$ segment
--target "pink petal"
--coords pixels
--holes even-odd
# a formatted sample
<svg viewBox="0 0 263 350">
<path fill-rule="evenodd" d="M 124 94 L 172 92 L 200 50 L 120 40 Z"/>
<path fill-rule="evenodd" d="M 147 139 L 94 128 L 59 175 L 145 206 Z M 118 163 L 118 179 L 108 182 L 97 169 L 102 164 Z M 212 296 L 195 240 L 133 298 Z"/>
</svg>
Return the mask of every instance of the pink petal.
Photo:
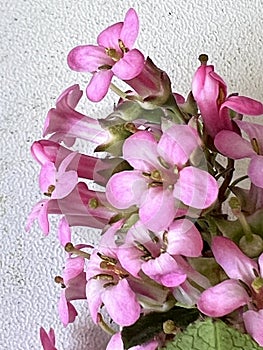
<svg viewBox="0 0 263 350">
<path fill-rule="evenodd" d="M 152 133 L 145 131 L 139 131 L 134 134 L 125 140 L 123 147 L 123 155 L 124 159 L 128 161 L 134 168 L 143 172 L 150 172 L 160 166 L 157 160 L 158 155 L 157 150 L 157 142 Z"/>
<path fill-rule="evenodd" d="M 176 215 L 175 199 L 174 198 L 171 191 L 169 189 L 165 190 L 160 186 L 158 187 L 150 187 L 148 191 L 145 192 L 145 196 L 139 210 L 139 215 L 141 220 L 146 227 L 151 230 L 156 232 L 166 230 Z"/>
<path fill-rule="evenodd" d="M 108 344 L 107 345 L 106 350 L 124 350 L 124 347 L 120 332 L 119 332 L 115 334 L 111 337 L 111 338 Z"/>
<path fill-rule="evenodd" d="M 90 100 L 94 102 L 98 102 L 102 100 L 104 98 L 108 91 L 111 81 L 113 74 L 111 70 L 102 70 L 94 74 L 89 84 L 86 89 L 86 92 L 87 96 Z"/>
<path fill-rule="evenodd" d="M 117 285 L 111 287 L 107 287 L 102 295 L 102 301 L 105 305 L 106 309 L 113 320 L 115 322 L 121 326 L 127 326 L 131 325 L 137 321 L 140 315 L 140 306 L 136 298 L 136 294 L 132 290 L 129 285 L 126 279 L 121 279 Z"/>
<path fill-rule="evenodd" d="M 68 258 L 66 261 L 65 270 L 64 268 L 63 275 L 63 279 L 65 284 L 67 285 L 70 281 L 72 279 L 79 275 L 84 269 L 84 263 L 85 265 L 84 258 L 82 257 L 76 257 L 74 258 Z"/>
<path fill-rule="evenodd" d="M 260 346 L 263 346 L 263 334 L 262 330 L 263 318 L 263 310 L 255 311 L 253 310 L 249 310 L 244 313 L 243 312 L 243 317 L 245 325 L 246 330 L 252 337 Z"/>
<path fill-rule="evenodd" d="M 202 293 L 197 303 L 198 309 L 203 313 L 211 317 L 221 317 L 228 314 L 241 306 L 246 305 L 250 300 L 250 298 L 245 290 L 238 281 L 234 280 L 226 280 L 217 285 L 213 287 L 209 288 Z"/>
<path fill-rule="evenodd" d="M 67 300 L 65 296 L 65 290 L 63 290 L 59 301 L 58 307 L 60 319 L 64 326 L 67 326 L 69 322 L 70 323 L 74 322 L 75 319 L 78 314 L 74 306 L 69 302 Z"/>
<path fill-rule="evenodd" d="M 263 253 L 259 256 L 258 260 L 258 264 L 260 269 L 260 275 L 263 279 Z"/>
<path fill-rule="evenodd" d="M 215 258 L 218 264 L 224 269 L 226 273 L 230 278 L 242 280 L 244 282 L 248 285 L 250 285 L 254 279 L 255 275 L 254 270 L 258 272 L 258 267 L 256 262 L 246 256 L 238 247 L 234 242 L 229 239 L 225 237 L 214 237 L 212 244 L 212 250 Z"/>
<path fill-rule="evenodd" d="M 56 350 L 55 345 L 55 337 L 54 330 L 51 328 L 48 334 L 47 332 L 46 332 L 42 326 L 40 329 L 40 337 L 41 343 L 43 347 L 44 350 Z"/>
<path fill-rule="evenodd" d="M 122 58 L 113 65 L 112 71 L 119 79 L 124 80 L 129 80 L 134 78 L 140 74 L 144 66 L 144 57 L 142 53 L 138 50 L 137 49 L 133 49 L 124 54 L 123 58 Z"/>
<path fill-rule="evenodd" d="M 248 175 L 250 178 L 252 183 L 257 186 L 263 188 L 263 156 L 261 155 L 254 155 L 251 160 L 248 169 Z"/>
<path fill-rule="evenodd" d="M 69 242 L 71 242 L 71 231 L 68 223 L 65 217 L 62 217 L 59 222 L 58 229 L 58 238 L 60 242 L 61 245 L 64 246 Z"/>
<path fill-rule="evenodd" d="M 26 231 L 29 231 L 35 219 L 38 219 L 38 222 L 40 227 L 45 235 L 46 235 L 50 232 L 49 231 L 48 210 L 49 200 L 41 200 L 33 207 L 31 212 L 28 217 L 26 224 Z"/>
<path fill-rule="evenodd" d="M 137 204 L 141 201 L 143 193 L 147 190 L 147 184 L 145 180 L 139 171 L 123 171 L 113 175 L 109 180 L 106 187 L 106 196 L 108 201 L 115 207 L 119 209 L 125 209 Z"/>
<path fill-rule="evenodd" d="M 244 121 L 239 120 L 235 120 L 235 122 L 241 130 L 242 130 L 248 135 L 250 142 L 252 139 L 256 139 L 257 142 L 259 147 L 259 154 L 263 154 L 263 144 L 262 139 L 263 129 L 263 125 L 258 124 Z"/>
<path fill-rule="evenodd" d="M 167 162 L 171 164 L 175 164 L 181 166 L 185 164 L 188 160 L 193 151 L 199 146 L 199 139 L 196 130 L 191 127 L 187 125 L 175 125 L 165 131 L 162 136 L 158 144 L 158 152 Z"/>
<path fill-rule="evenodd" d="M 142 269 L 144 273 L 157 282 L 167 287 L 174 287 L 178 286 L 186 280 L 187 276 L 181 268 L 171 256 L 167 253 L 162 253 L 159 257 L 150 260 L 146 262 L 142 265 Z"/>
<path fill-rule="evenodd" d="M 233 159 L 241 159 L 246 157 L 250 157 L 255 154 L 255 152 L 252 147 L 250 142 L 249 142 L 236 133 L 228 130 L 223 130 L 218 133 L 215 137 L 214 143 L 219 152 Z"/>
<path fill-rule="evenodd" d="M 76 186 L 78 182 L 78 175 L 76 171 L 75 170 L 71 170 L 66 172 L 57 178 L 55 189 L 52 193 L 51 198 L 54 199 L 61 199 L 69 195 L 73 190 Z"/>
<path fill-rule="evenodd" d="M 168 243 L 167 252 L 173 255 L 183 255 L 189 257 L 196 257 L 200 256 L 203 246 L 203 242 L 201 236 L 199 232 L 192 222 L 186 219 L 182 220 L 175 220 L 169 227 L 167 239 L 168 239 Z"/>
<path fill-rule="evenodd" d="M 133 8 L 130 8 L 127 12 L 124 21 L 122 29 L 121 28 L 120 38 L 124 44 L 128 49 L 132 48 L 137 38 L 139 30 L 139 21 L 138 16 L 136 12 Z"/>
<path fill-rule="evenodd" d="M 89 307 L 90 314 L 92 319 L 94 323 L 98 324 L 98 318 L 97 316 L 100 308 L 102 304 L 102 301 L 101 296 L 104 291 L 103 285 L 105 284 L 105 281 L 98 280 L 94 279 L 90 279 L 87 283 L 86 290 L 87 299 Z M 98 271 L 99 274 L 102 271 Z"/>
<path fill-rule="evenodd" d="M 185 204 L 189 206 L 194 208 L 201 209 L 206 208 L 213 204 L 217 198 L 218 192 L 218 186 L 216 180 L 207 172 L 191 166 L 189 166 L 182 169 L 179 173 L 179 179 L 175 185 L 173 193 L 174 197 L 180 200 Z"/>
<path fill-rule="evenodd" d="M 90 45 L 86 45 L 82 46 L 78 46 L 71 50 L 67 57 L 69 67 L 75 71 L 84 72 L 89 72 L 93 73 L 99 69 L 97 68 L 106 64 L 112 66 L 114 62 L 112 60 L 106 53 L 104 48 L 102 47 Z"/>
<path fill-rule="evenodd" d="M 224 108 L 228 108 L 233 110 L 241 114 L 249 115 L 253 116 L 262 115 L 263 113 L 263 104 L 260 102 L 245 96 L 229 96 L 221 106 L 220 109 Z"/>
<path fill-rule="evenodd" d="M 139 258 L 144 255 L 139 249 L 134 246 L 128 247 L 119 246 L 117 254 L 122 267 L 135 277 L 139 278 L 138 274 L 141 268 L 143 261 Z"/>
<path fill-rule="evenodd" d="M 51 162 L 46 162 L 41 168 L 41 170 L 39 176 L 39 186 L 42 192 L 48 192 L 48 187 L 51 185 L 55 185 L 56 181 L 56 169 L 55 165 Z"/>
<path fill-rule="evenodd" d="M 105 48 L 110 48 L 115 49 L 119 51 L 120 50 L 118 40 L 120 39 L 121 31 L 123 27 L 123 22 L 118 22 L 108 27 L 100 33 L 97 39 L 97 41 L 98 45 L 102 46 Z"/>
</svg>

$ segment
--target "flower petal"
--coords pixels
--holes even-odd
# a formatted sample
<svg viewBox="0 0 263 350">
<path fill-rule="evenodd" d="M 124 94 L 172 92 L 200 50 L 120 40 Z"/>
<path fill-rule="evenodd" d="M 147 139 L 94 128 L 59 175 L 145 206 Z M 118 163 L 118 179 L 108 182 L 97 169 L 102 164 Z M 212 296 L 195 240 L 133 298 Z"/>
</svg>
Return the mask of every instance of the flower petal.
<svg viewBox="0 0 263 350">
<path fill-rule="evenodd" d="M 262 115 L 263 113 L 263 104 L 260 102 L 245 96 L 233 96 L 235 95 L 228 97 L 222 105 L 221 104 L 220 110 L 223 108 L 228 108 L 233 110 L 241 114 L 249 115 L 253 116 Z"/>
<path fill-rule="evenodd" d="M 261 346 L 263 346 L 263 334 L 262 330 L 263 318 L 263 310 L 256 311 L 252 310 L 248 310 L 243 314 L 244 324 L 245 322 L 245 327 L 247 331 L 257 343 Z"/>
<path fill-rule="evenodd" d="M 118 40 L 120 39 L 121 31 L 123 27 L 123 22 L 118 22 L 108 27 L 100 33 L 97 39 L 97 44 L 105 48 L 111 48 L 120 51 L 119 44 Z"/>
<path fill-rule="evenodd" d="M 239 120 L 235 120 L 235 122 L 241 130 L 243 130 L 248 136 L 250 141 L 254 139 L 256 140 L 258 148 L 259 148 L 258 153 L 262 155 L 263 153 L 263 144 L 262 139 L 263 129 L 263 125 L 258 124 Z"/>
<path fill-rule="evenodd" d="M 174 197 L 180 200 L 185 204 L 189 206 L 194 208 L 201 209 L 206 208 L 213 204 L 217 198 L 218 192 L 218 186 L 216 180 L 207 172 L 191 166 L 189 166 L 182 169 L 179 173 L 179 179 L 175 185 L 173 193 Z"/>
<path fill-rule="evenodd" d="M 68 223 L 65 217 L 62 217 L 59 222 L 58 229 L 58 238 L 60 242 L 61 245 L 64 246 L 69 242 L 71 242 L 71 231 Z"/>
<path fill-rule="evenodd" d="M 126 48 L 131 49 L 133 46 L 137 38 L 139 30 L 139 21 L 138 16 L 136 12 L 133 8 L 130 8 L 127 12 L 124 21 L 122 29 L 121 28 L 120 38 L 124 44 Z"/>
<path fill-rule="evenodd" d="M 156 232 L 166 230 L 176 215 L 175 200 L 170 190 L 165 190 L 161 187 L 153 187 L 149 188 L 146 192 L 139 210 L 139 215 L 141 220 L 146 227 L 151 230 Z"/>
<path fill-rule="evenodd" d="M 143 193 L 147 190 L 147 184 L 140 172 L 136 171 L 123 171 L 113 175 L 109 180 L 106 187 L 106 192 L 107 200 L 115 207 L 119 209 L 125 209 L 137 204 L 141 201 Z"/>
<path fill-rule="evenodd" d="M 182 283 L 186 280 L 187 276 L 181 268 L 173 258 L 167 253 L 162 253 L 159 257 L 150 260 L 146 262 L 142 265 L 142 269 L 144 273 L 154 280 L 163 285 L 167 287 L 176 287 Z"/>
<path fill-rule="evenodd" d="M 258 267 L 256 262 L 246 256 L 238 247 L 234 242 L 229 239 L 225 237 L 220 237 L 218 236 L 213 238 L 212 245 L 212 250 L 215 258 L 218 264 L 224 269 L 226 273 L 230 278 L 237 279 L 241 280 L 250 286 L 255 277 L 254 271 L 258 271 Z"/>
<path fill-rule="evenodd" d="M 257 186 L 263 188 L 263 156 L 261 155 L 254 155 L 252 158 L 248 167 L 248 175 L 250 178 L 252 183 Z"/>
<path fill-rule="evenodd" d="M 203 246 L 203 242 L 201 236 L 199 232 L 192 222 L 186 219 L 182 220 L 177 220 L 172 223 L 169 227 L 167 238 L 168 240 L 167 253 L 174 255 L 183 255 L 189 257 L 196 257 L 200 256 Z"/>
<path fill-rule="evenodd" d="M 112 72 L 120 79 L 125 80 L 129 80 L 134 78 L 140 74 L 144 66 L 144 57 L 142 53 L 138 50 L 137 49 L 133 49 L 124 54 L 123 58 L 116 62 L 112 68 Z"/>
<path fill-rule="evenodd" d="M 157 142 L 151 132 L 145 131 L 139 131 L 134 134 L 128 138 L 126 140 L 123 145 L 123 155 L 124 159 L 128 161 L 134 168 L 143 172 L 150 172 L 160 166 L 157 160 L 158 155 L 157 150 Z"/>
<path fill-rule="evenodd" d="M 203 313 L 211 317 L 221 317 L 228 314 L 233 311 L 249 302 L 250 298 L 245 290 L 238 281 L 234 280 L 226 280 L 217 285 L 213 287 L 209 288 L 202 293 L 197 303 L 198 309 Z"/>
<path fill-rule="evenodd" d="M 171 164 L 175 164 L 181 166 L 185 164 L 188 160 L 193 151 L 199 146 L 199 142 L 198 135 L 195 129 L 187 125 L 175 125 L 164 131 L 162 136 L 158 144 L 158 151 L 164 160 Z"/>
<path fill-rule="evenodd" d="M 104 48 L 102 47 L 91 45 L 85 45 L 83 46 L 78 46 L 71 50 L 67 57 L 69 67 L 73 70 L 80 72 L 93 72 L 98 70 L 98 67 L 105 65 L 109 65 L 112 66 L 114 62 L 112 60 L 106 53 Z"/>
<path fill-rule="evenodd" d="M 215 138 L 214 142 L 216 147 L 219 151 L 220 153 L 233 159 L 240 159 L 253 156 L 255 152 L 252 147 L 250 142 L 244 139 L 239 135 L 237 133 L 227 130 L 223 130 L 218 133 L 215 137 Z"/>
<path fill-rule="evenodd" d="M 64 326 L 67 326 L 69 322 L 70 323 L 74 322 L 75 319 L 78 314 L 75 308 L 71 303 L 67 301 L 65 294 L 65 290 L 63 290 L 59 301 L 58 307 L 60 319 Z"/>
<path fill-rule="evenodd" d="M 108 91 L 111 81 L 113 74 L 111 70 L 102 70 L 94 73 L 89 84 L 86 89 L 86 92 L 88 99 L 94 102 L 98 102 L 102 100 L 104 98 Z"/>
<path fill-rule="evenodd" d="M 121 279 L 116 286 L 107 287 L 102 295 L 102 301 L 107 309 L 109 314 L 113 320 L 115 322 L 121 326 L 127 326 L 131 325 L 137 321 L 140 315 L 140 306 L 136 298 L 136 294 L 132 290 L 129 285 L 126 279 Z"/>
</svg>

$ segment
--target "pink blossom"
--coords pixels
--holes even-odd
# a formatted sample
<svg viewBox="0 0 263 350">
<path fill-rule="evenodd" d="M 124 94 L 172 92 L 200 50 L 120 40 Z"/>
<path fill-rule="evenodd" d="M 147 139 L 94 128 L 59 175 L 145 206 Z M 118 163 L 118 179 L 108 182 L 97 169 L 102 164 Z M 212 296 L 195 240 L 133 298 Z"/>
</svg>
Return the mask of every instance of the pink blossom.
<svg viewBox="0 0 263 350">
<path fill-rule="evenodd" d="M 215 258 L 219 265 L 223 268 L 230 279 L 222 282 L 204 291 L 198 301 L 197 305 L 200 311 L 209 316 L 214 317 L 221 317 L 247 304 L 249 310 L 243 313 L 243 318 L 247 331 L 261 346 L 263 345 L 262 330 L 261 323 L 257 322 L 262 319 L 263 305 L 263 253 L 258 259 L 258 264 L 253 260 L 244 255 L 238 247 L 228 238 L 218 236 L 213 239 L 212 248 Z M 241 285 L 240 281 L 244 282 Z"/>
<path fill-rule="evenodd" d="M 131 227 L 126 236 L 124 244 L 119 247 L 117 254 L 120 262 L 125 269 L 135 277 L 138 277 L 141 269 L 145 274 L 158 283 L 167 287 L 176 287 L 181 284 L 186 280 L 187 276 L 185 272 L 185 266 L 182 266 L 177 260 L 177 255 L 192 256 L 196 257 L 201 255 L 202 245 L 202 240 L 200 234 L 193 224 L 187 220 L 175 220 L 169 227 L 166 233 L 162 232 L 154 234 L 149 232 L 143 224 L 139 221 Z"/>
<path fill-rule="evenodd" d="M 54 330 L 51 328 L 49 331 L 49 333 L 46 332 L 42 326 L 40 329 L 40 338 L 42 346 L 44 350 L 57 350 L 57 348 L 55 346 L 55 337 Z"/>
<path fill-rule="evenodd" d="M 109 88 L 111 80 L 114 75 L 123 80 L 128 80 L 137 76 L 143 68 L 144 64 L 144 57 L 140 51 L 132 48 L 138 35 L 139 27 L 138 17 L 134 9 L 130 8 L 126 14 L 124 21 L 112 25 L 100 33 L 97 39 L 98 46 L 90 45 L 77 46 L 68 54 L 68 63 L 71 69 L 83 72 L 91 72 L 93 76 L 86 90 L 88 98 L 95 102 L 102 100 Z"/>
<path fill-rule="evenodd" d="M 174 125 L 163 133 L 158 143 L 149 131 L 138 131 L 124 142 L 123 149 L 123 157 L 133 166 L 134 170 L 130 171 L 123 171 L 113 175 L 107 184 L 106 191 L 106 195 L 109 202 L 115 207 L 119 209 L 126 209 L 133 206 L 138 206 L 140 219 L 146 227 L 154 231 L 159 231 L 167 229 L 167 228 L 177 215 L 182 215 L 182 211 L 178 210 L 180 201 L 187 206 L 199 209 L 207 208 L 216 200 L 218 192 L 218 187 L 214 178 L 205 171 L 192 166 L 188 166 L 187 163 L 193 151 L 199 147 L 199 141 L 196 130 L 189 126 L 185 125 Z"/>
<path fill-rule="evenodd" d="M 235 131 L 235 126 L 232 122 L 230 115 L 230 109 L 238 113 L 249 115 L 259 115 L 263 114 L 263 105 L 259 102 L 244 96 L 238 96 L 234 95 L 227 97 L 227 87 L 223 79 L 218 74 L 214 72 L 214 66 L 210 65 L 202 64 L 197 70 L 194 76 L 192 84 L 192 92 L 199 108 L 206 131 L 213 139 L 220 130 L 228 130 Z"/>
<path fill-rule="evenodd" d="M 104 143 L 108 137 L 107 132 L 101 128 L 97 120 L 84 115 L 76 111 L 75 108 L 81 97 L 83 92 L 80 90 L 79 85 L 73 85 L 64 91 L 59 97 L 56 103 L 56 107 L 51 109 L 47 115 L 44 127 L 43 136 L 52 135 L 49 139 L 59 142 L 63 141 L 69 147 L 73 145 L 76 138 L 79 138 L 98 144 Z"/>
<path fill-rule="evenodd" d="M 253 184 L 259 187 L 263 187 L 263 175 L 262 171 L 263 167 L 263 143 L 262 139 L 263 127 L 262 125 L 238 120 L 235 120 L 235 122 L 241 130 L 245 132 L 249 136 L 249 141 L 244 138 L 240 135 L 236 133 L 230 131 L 224 130 L 217 134 L 215 141 L 215 145 L 220 152 L 225 155 L 233 159 L 251 158 L 248 168 L 248 174 Z"/>
</svg>

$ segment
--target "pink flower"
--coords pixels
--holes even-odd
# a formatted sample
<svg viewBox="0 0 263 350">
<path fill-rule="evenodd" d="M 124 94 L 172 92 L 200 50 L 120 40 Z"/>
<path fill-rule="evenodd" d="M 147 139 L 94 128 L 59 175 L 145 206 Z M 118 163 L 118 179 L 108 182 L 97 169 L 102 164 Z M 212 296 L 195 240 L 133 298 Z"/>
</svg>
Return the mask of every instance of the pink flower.
<svg viewBox="0 0 263 350">
<path fill-rule="evenodd" d="M 120 262 L 125 269 L 135 277 L 139 278 L 140 269 L 145 273 L 145 274 L 158 283 L 167 287 L 176 287 L 181 284 L 186 280 L 187 276 L 185 269 L 177 260 L 177 255 L 182 255 L 190 257 L 196 257 L 201 255 L 202 247 L 202 240 L 200 234 L 193 224 L 187 220 L 175 220 L 169 227 L 167 232 L 159 232 L 154 235 L 150 233 L 140 221 L 131 227 L 126 236 L 124 244 L 119 247 L 117 254 Z"/>
<path fill-rule="evenodd" d="M 87 272 L 87 287 L 86 292 L 91 316 L 94 322 L 98 323 L 98 312 L 103 303 L 113 321 L 122 326 L 127 326 L 136 322 L 140 315 L 141 309 L 137 299 L 136 294 L 132 289 L 126 279 L 129 275 L 118 262 L 117 257 L 114 251 L 116 247 L 113 249 L 107 247 L 114 247 L 107 238 L 112 237 L 112 233 L 116 232 L 121 226 L 123 222 L 116 222 L 103 236 L 103 238 L 100 244 L 101 249 L 97 250 L 94 250 L 87 265 L 86 274 Z"/>
<path fill-rule="evenodd" d="M 186 210 L 178 210 L 180 201 L 187 206 L 199 209 L 207 208 L 216 200 L 218 192 L 218 187 L 214 178 L 207 172 L 192 166 L 188 166 L 187 163 L 193 151 L 199 147 L 199 141 L 196 130 L 189 126 L 185 125 L 174 125 L 163 133 L 158 143 L 153 135 L 147 131 L 138 131 L 124 142 L 123 149 L 123 157 L 130 163 L 134 170 L 130 171 L 123 171 L 113 175 L 107 184 L 106 191 L 106 195 L 109 202 L 115 207 L 119 209 L 126 209 L 133 206 L 138 206 L 140 219 L 147 228 L 154 231 L 161 231 L 166 229 L 171 223 L 177 215 L 185 214 Z"/>
<path fill-rule="evenodd" d="M 244 96 L 238 96 L 234 95 L 227 97 L 227 87 L 223 79 L 218 74 L 214 72 L 214 66 L 203 63 L 197 70 L 194 76 L 192 84 L 192 92 L 199 108 L 206 131 L 213 139 L 220 130 L 229 130 L 233 131 L 235 129 L 230 116 L 230 109 L 238 113 L 249 115 L 259 115 L 263 114 L 263 105 L 259 102 Z"/>
<path fill-rule="evenodd" d="M 98 46 L 90 45 L 79 46 L 74 48 L 68 55 L 68 63 L 71 69 L 83 72 L 91 72 L 93 76 L 86 90 L 88 98 L 95 102 L 102 100 L 109 88 L 111 80 L 114 75 L 123 80 L 128 80 L 137 76 L 143 68 L 144 64 L 144 57 L 140 51 L 132 48 L 138 35 L 139 26 L 138 17 L 134 9 L 130 8 L 126 14 L 124 21 L 112 25 L 100 33 L 97 39 Z"/>
<path fill-rule="evenodd" d="M 235 122 L 241 130 L 245 132 L 249 136 L 249 141 L 245 139 L 240 135 L 236 133 L 230 131 L 224 130 L 217 134 L 215 140 L 215 145 L 220 152 L 225 155 L 233 159 L 251 158 L 248 168 L 248 174 L 253 184 L 259 187 L 263 188 L 263 178 L 262 174 L 263 164 L 263 140 L 262 142 L 263 127 L 262 125 L 238 120 L 235 120 Z"/>
<path fill-rule="evenodd" d="M 47 332 L 46 332 L 42 326 L 40 329 L 40 338 L 42 346 L 44 350 L 57 350 L 57 348 L 55 346 L 55 337 L 54 330 L 51 328 L 48 334 Z"/>
<path fill-rule="evenodd" d="M 213 239 L 212 246 L 212 250 L 216 260 L 230 278 L 204 291 L 198 301 L 197 305 L 200 311 L 209 316 L 214 317 L 221 317 L 247 304 L 249 310 L 243 313 L 243 318 L 247 332 L 262 346 L 263 344 L 262 328 L 261 324 L 263 309 L 263 253 L 258 259 L 258 264 L 253 260 L 244 255 L 238 247 L 228 238 L 218 236 Z M 244 282 L 241 285 L 240 281 Z"/>
<path fill-rule="evenodd" d="M 77 137 L 97 144 L 103 143 L 108 139 L 107 132 L 101 128 L 98 121 L 92 118 L 86 116 L 76 111 L 75 108 L 81 97 L 83 92 L 80 90 L 79 85 L 73 85 L 64 91 L 59 97 L 56 103 L 56 107 L 51 109 L 47 115 L 44 127 L 43 136 L 51 135 L 50 140 L 59 142 L 63 141 L 69 147 L 73 145 Z"/>
</svg>

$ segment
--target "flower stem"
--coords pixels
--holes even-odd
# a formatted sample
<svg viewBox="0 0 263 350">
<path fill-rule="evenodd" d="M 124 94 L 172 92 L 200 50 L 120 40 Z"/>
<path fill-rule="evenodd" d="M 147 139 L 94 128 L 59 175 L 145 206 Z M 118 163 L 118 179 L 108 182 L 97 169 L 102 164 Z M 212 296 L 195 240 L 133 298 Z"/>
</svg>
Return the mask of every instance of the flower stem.
<svg viewBox="0 0 263 350">
<path fill-rule="evenodd" d="M 126 99 L 127 97 L 126 93 L 125 93 L 116 86 L 115 84 L 111 83 L 110 85 L 110 89 L 114 92 L 120 97 L 123 99 Z"/>
</svg>

